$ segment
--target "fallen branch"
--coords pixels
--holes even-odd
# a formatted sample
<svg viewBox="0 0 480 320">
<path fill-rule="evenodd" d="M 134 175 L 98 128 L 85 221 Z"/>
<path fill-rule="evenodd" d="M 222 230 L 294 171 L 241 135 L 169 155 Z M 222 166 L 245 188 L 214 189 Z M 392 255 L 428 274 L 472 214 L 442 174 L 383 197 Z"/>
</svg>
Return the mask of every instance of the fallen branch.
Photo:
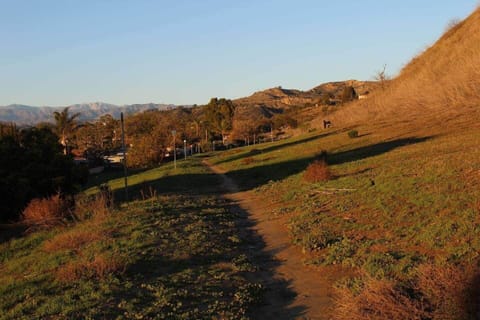
<svg viewBox="0 0 480 320">
<path fill-rule="evenodd" d="M 355 191 L 358 189 L 341 188 L 325 188 L 323 189 L 314 191 L 317 193 L 328 194 L 332 194 L 336 192 L 349 191 Z"/>
</svg>

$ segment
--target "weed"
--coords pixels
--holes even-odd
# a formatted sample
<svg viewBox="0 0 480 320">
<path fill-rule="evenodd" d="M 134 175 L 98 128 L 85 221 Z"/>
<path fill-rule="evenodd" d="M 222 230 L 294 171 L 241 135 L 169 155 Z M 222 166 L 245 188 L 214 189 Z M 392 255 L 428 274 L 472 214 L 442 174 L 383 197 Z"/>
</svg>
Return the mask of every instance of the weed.
<svg viewBox="0 0 480 320">
<path fill-rule="evenodd" d="M 88 196 L 82 195 L 77 198 L 75 205 L 74 216 L 77 221 L 82 221 L 92 219 L 99 221 L 106 219 L 110 215 L 112 211 L 113 200 L 113 196 L 111 192 L 100 192 L 92 196 Z"/>
<path fill-rule="evenodd" d="M 357 130 L 351 130 L 349 131 L 348 132 L 348 137 L 354 139 L 352 138 L 356 138 L 360 135 L 359 134 Z"/>
<path fill-rule="evenodd" d="M 354 241 L 344 237 L 341 241 L 338 241 L 329 246 L 328 251 L 323 258 L 326 265 L 333 264 L 342 264 L 346 266 L 355 266 L 354 260 L 352 258 L 355 254 L 357 252 L 358 246 Z"/>
<path fill-rule="evenodd" d="M 320 160 L 316 160 L 308 166 L 304 174 L 304 179 L 308 182 L 315 183 L 325 181 L 331 179 L 332 175 L 330 171 L 326 162 Z"/>
<path fill-rule="evenodd" d="M 59 193 L 48 198 L 42 199 L 33 199 L 24 210 L 22 214 L 22 222 L 25 223 L 30 231 L 34 230 L 51 228 L 55 226 L 64 225 L 68 223 L 72 216 L 69 206 L 65 200 L 63 200 Z"/>
</svg>

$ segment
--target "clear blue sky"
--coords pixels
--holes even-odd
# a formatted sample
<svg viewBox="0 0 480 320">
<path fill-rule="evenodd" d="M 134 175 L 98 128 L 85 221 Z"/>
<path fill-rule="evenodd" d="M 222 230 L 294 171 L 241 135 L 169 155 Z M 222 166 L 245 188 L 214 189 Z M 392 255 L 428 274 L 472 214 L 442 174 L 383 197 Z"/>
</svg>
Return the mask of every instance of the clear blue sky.
<svg viewBox="0 0 480 320">
<path fill-rule="evenodd" d="M 342 1 L 304 0 L 236 0 L 129 0 L 0 0 L 0 105 L 19 104 L 63 106 L 76 103 L 100 101 L 117 104 L 144 103 L 149 102 L 183 104 L 205 103 L 212 97 L 238 98 L 271 87 L 280 85 L 286 88 L 309 89 L 323 82 L 348 79 L 370 80 L 383 64 L 387 64 L 387 72 L 394 75 L 414 56 L 433 43 L 443 32 L 448 22 L 454 18 L 464 18 L 475 9 L 477 0 L 447 0 L 443 1 L 423 0 L 346 0 Z"/>
</svg>

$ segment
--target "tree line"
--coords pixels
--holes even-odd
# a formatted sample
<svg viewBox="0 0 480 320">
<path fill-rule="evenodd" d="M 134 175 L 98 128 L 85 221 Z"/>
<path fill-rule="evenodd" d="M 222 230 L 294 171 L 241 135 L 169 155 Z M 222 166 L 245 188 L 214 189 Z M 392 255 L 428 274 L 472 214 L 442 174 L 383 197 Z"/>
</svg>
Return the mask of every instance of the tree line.
<svg viewBox="0 0 480 320">
<path fill-rule="evenodd" d="M 92 166 L 104 164 L 103 156 L 119 151 L 121 147 L 121 132 L 120 121 L 109 115 L 105 115 L 94 121 L 79 124 L 78 113 L 73 114 L 66 108 L 52 114 L 53 123 L 41 123 L 29 128 L 18 128 L 13 124 L 0 124 L 0 191 L 2 195 L 0 199 L 0 222 L 16 220 L 29 201 L 35 198 L 44 198 L 60 192 L 65 198 L 79 191 L 88 178 L 88 167 L 73 164 L 74 157 L 85 157 Z M 214 141 L 219 147 L 243 144 L 258 139 L 286 126 L 296 127 L 296 120 L 289 114 L 272 112 L 263 106 L 237 106 L 230 100 L 222 98 L 212 98 L 207 105 L 188 107 L 180 107 L 165 111 L 154 110 L 125 117 L 125 130 L 129 167 L 148 167 L 158 165 L 165 161 L 165 157 L 173 152 L 172 146 L 183 146 L 184 141 L 197 150 L 210 151 Z"/>
</svg>

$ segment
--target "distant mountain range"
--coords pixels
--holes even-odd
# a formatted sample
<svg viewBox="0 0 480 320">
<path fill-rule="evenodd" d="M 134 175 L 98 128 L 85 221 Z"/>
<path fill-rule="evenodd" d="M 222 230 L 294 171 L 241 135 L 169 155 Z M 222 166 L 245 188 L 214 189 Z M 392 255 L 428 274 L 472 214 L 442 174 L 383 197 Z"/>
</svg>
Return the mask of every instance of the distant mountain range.
<svg viewBox="0 0 480 320">
<path fill-rule="evenodd" d="M 354 88 L 359 95 L 363 95 L 375 90 L 378 86 L 378 82 L 368 81 L 347 80 L 343 81 L 324 83 L 310 90 L 305 91 L 294 89 L 287 89 L 280 87 L 272 88 L 257 92 L 248 97 L 240 98 L 232 101 L 239 107 L 244 108 L 260 108 L 262 113 L 272 114 L 277 109 L 285 110 L 292 106 L 296 106 L 310 104 L 314 105 L 318 103 L 321 97 L 326 93 L 338 98 L 345 87 L 350 86 Z M 80 113 L 79 121 L 91 121 L 96 119 L 105 114 L 109 114 L 118 119 L 122 111 L 125 115 L 143 112 L 149 110 L 166 110 L 178 107 L 172 104 L 156 104 L 152 103 L 144 104 L 136 104 L 119 106 L 100 102 L 88 103 L 71 105 L 69 110 L 71 114 Z M 66 107 L 38 107 L 15 104 L 7 106 L 0 106 L 0 122 L 14 122 L 20 125 L 33 125 L 40 122 L 53 122 L 53 112 L 62 110 Z"/>
<path fill-rule="evenodd" d="M 136 104 L 120 106 L 99 102 L 94 103 L 88 103 L 71 105 L 69 111 L 71 114 L 80 113 L 79 120 L 82 121 L 89 121 L 94 120 L 105 114 L 109 114 L 116 118 L 119 118 L 122 111 L 127 115 L 142 112 L 148 110 L 166 110 L 178 107 L 172 104 L 156 104 L 152 103 L 144 104 Z M 25 105 L 13 104 L 14 105 L 0 106 L 0 121 L 5 122 L 14 122 L 20 125 L 32 125 L 41 122 L 53 122 L 53 112 L 62 110 L 66 107 L 50 107 L 46 106 L 42 107 L 29 106 Z"/>
</svg>

